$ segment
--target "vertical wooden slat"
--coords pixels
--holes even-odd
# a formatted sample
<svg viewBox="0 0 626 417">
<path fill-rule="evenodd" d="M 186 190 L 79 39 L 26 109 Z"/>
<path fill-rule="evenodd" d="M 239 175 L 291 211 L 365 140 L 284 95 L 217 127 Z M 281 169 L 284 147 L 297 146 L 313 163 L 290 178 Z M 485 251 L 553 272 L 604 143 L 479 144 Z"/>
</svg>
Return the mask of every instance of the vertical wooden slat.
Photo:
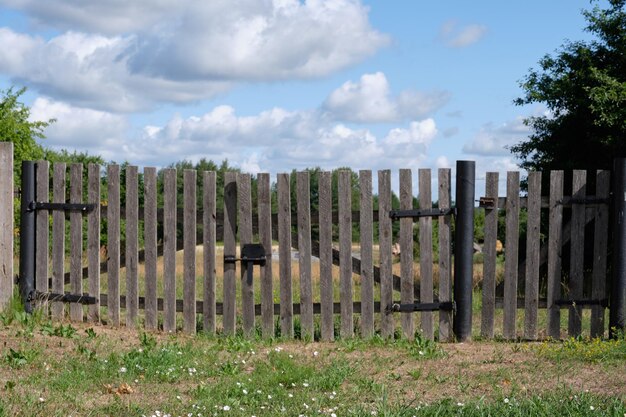
<svg viewBox="0 0 626 417">
<path fill-rule="evenodd" d="M 594 248 L 594 257 L 592 275 L 592 299 L 598 300 L 606 298 L 606 277 L 608 234 L 608 221 L 609 215 L 608 204 L 598 204 L 595 209 Z M 604 306 L 593 305 L 591 311 L 591 337 L 602 337 L 604 334 Z M 603 199 L 609 198 L 610 182 L 610 171 L 598 170 L 596 174 L 596 197 Z"/>
<path fill-rule="evenodd" d="M 96 298 L 96 303 L 88 306 L 88 320 L 92 322 L 100 322 L 100 215 L 101 217 L 100 208 L 100 164 L 88 164 L 88 203 L 97 205 L 96 207 L 88 213 L 87 240 L 88 274 L 88 279 L 89 295 Z"/>
<path fill-rule="evenodd" d="M 291 267 L 291 222 L 290 199 L 290 183 L 289 174 L 278 174 L 277 178 L 278 194 L 278 226 L 279 248 L 279 266 L 280 288 L 280 316 L 281 336 L 287 338 L 293 337 L 293 305 Z"/>
<path fill-rule="evenodd" d="M 483 250 L 483 273 L 482 296 L 481 335 L 484 338 L 490 339 L 494 337 L 495 291 L 496 287 L 496 261 L 497 254 L 496 250 L 497 238 L 498 216 L 498 191 L 499 173 L 495 172 L 488 172 L 486 175 L 486 187 L 485 196 L 494 202 L 493 208 L 485 208 L 485 226 Z"/>
<path fill-rule="evenodd" d="M 224 182 L 224 257 L 229 256 L 236 257 L 236 243 L 237 211 L 237 174 L 234 172 L 226 172 Z M 236 263 L 228 263 L 224 262 L 223 289 L 223 321 L 224 333 L 227 335 L 234 335 L 236 326 Z"/>
<path fill-rule="evenodd" d="M 553 302 L 561 298 L 562 250 L 562 220 L 563 208 L 561 201 L 563 198 L 563 171 L 551 171 L 550 176 L 549 219 L 548 251 L 547 302 L 548 313 L 547 332 L 548 336 L 556 339 L 560 338 L 560 307 Z"/>
<path fill-rule="evenodd" d="M 374 292 L 373 269 L 373 213 L 372 190 L 372 173 L 368 170 L 360 170 L 359 175 L 360 201 L 360 245 L 361 267 L 360 273 L 361 283 L 361 336 L 364 338 L 371 338 L 374 333 Z"/>
<path fill-rule="evenodd" d="M 119 285 L 120 265 L 120 169 L 119 165 L 109 165 L 107 168 L 108 190 L 107 224 L 108 258 L 107 264 L 108 286 L 108 296 L 107 300 L 108 318 L 111 326 L 120 326 L 120 289 Z"/>
<path fill-rule="evenodd" d="M 439 234 L 439 301 L 446 302 L 452 301 L 451 252 L 451 216 L 443 216 L 438 218 Z M 451 207 L 451 170 L 447 168 L 438 169 L 438 196 L 440 209 L 447 209 Z M 452 311 L 439 311 L 439 341 L 451 341 L 453 336 L 452 327 Z"/>
<path fill-rule="evenodd" d="M 152 330 L 157 328 L 158 321 L 157 316 L 157 170 L 153 167 L 145 167 L 143 171 L 144 175 L 144 237 L 145 259 L 145 271 L 144 275 L 145 285 L 145 325 L 146 329 Z"/>
<path fill-rule="evenodd" d="M 82 295 L 82 224 L 82 211 L 70 211 L 70 281 L 71 293 L 79 295 Z M 82 164 L 70 164 L 70 203 L 76 203 L 78 204 L 82 202 L 82 174 L 83 168 Z M 83 305 L 79 303 L 70 303 L 70 317 L 72 321 L 83 321 Z"/>
<path fill-rule="evenodd" d="M 353 316 L 353 296 L 352 273 L 352 258 L 351 254 L 352 244 L 351 201 L 351 172 L 347 170 L 340 170 L 338 174 L 339 232 L 340 264 L 340 294 L 341 316 L 341 329 L 340 333 L 342 338 L 348 338 L 353 337 L 354 333 Z"/>
<path fill-rule="evenodd" d="M 411 304 L 415 302 L 414 285 L 413 254 L 414 249 L 413 236 L 413 219 L 409 217 L 400 218 L 400 231 L 399 237 L 401 253 L 400 252 L 401 274 L 401 303 L 406 304 Z M 405 210 L 409 210 L 413 208 L 412 183 L 411 169 L 401 169 L 399 174 L 400 194 L 400 209 Z M 414 313 L 410 312 L 401 313 L 401 323 L 404 337 L 412 340 L 415 334 L 414 321 Z"/>
<path fill-rule="evenodd" d="M 392 260 L 391 256 L 392 242 L 392 229 L 391 218 L 388 216 L 391 209 L 391 172 L 388 170 L 380 170 L 378 174 L 379 202 L 379 257 L 380 269 L 381 331 L 382 337 L 389 338 L 394 336 L 394 318 L 392 313 L 386 311 L 386 307 L 391 305 L 393 301 Z"/>
<path fill-rule="evenodd" d="M 65 245 L 65 216 L 63 212 L 59 210 L 52 211 L 53 222 L 52 231 L 52 291 L 59 294 L 64 292 L 64 267 Z M 53 203 L 65 203 L 66 163 L 56 163 L 53 167 Z M 64 305 L 60 302 L 53 302 L 51 307 L 52 317 L 55 319 L 63 319 L 64 315 Z"/>
<path fill-rule="evenodd" d="M 420 257 L 420 302 L 426 303 L 430 303 L 434 300 L 433 277 L 433 260 L 432 229 L 432 218 L 428 217 L 423 217 L 419 219 L 420 229 L 419 239 Z M 418 171 L 419 179 L 419 203 L 421 209 L 432 209 L 431 174 L 431 169 L 421 169 Z M 434 333 L 433 312 L 421 312 L 421 327 L 424 337 L 431 340 L 434 340 Z"/>
<path fill-rule="evenodd" d="M 540 246 L 540 228 L 541 206 L 541 172 L 529 172 L 528 179 L 528 187 L 527 208 L 528 212 L 527 221 L 526 265 L 525 280 L 525 317 L 524 334 L 526 339 L 534 340 L 538 337 L 537 323 L 539 288 Z"/>
<path fill-rule="evenodd" d="M 0 311 L 2 311 L 8 304 L 13 294 L 13 284 L 14 280 L 13 271 L 14 241 L 14 197 L 13 192 L 14 188 L 13 167 L 13 142 L 0 142 L 0 199 L 3 203 L 0 206 Z"/>
<path fill-rule="evenodd" d="M 258 174 L 257 180 L 258 188 L 258 211 L 259 233 L 259 240 L 264 247 L 266 252 L 267 258 L 266 264 L 261 267 L 261 297 L 262 333 L 264 338 L 269 338 L 274 336 L 274 311 L 272 261 L 272 235 L 271 202 L 270 175 L 266 173 Z"/>
<path fill-rule="evenodd" d="M 184 219 L 183 222 L 184 246 L 184 267 L 183 290 L 183 329 L 185 333 L 192 334 L 196 334 L 196 227 L 197 229 L 196 218 L 197 205 L 196 198 L 197 171 L 188 169 L 183 172 Z"/>
<path fill-rule="evenodd" d="M 177 200 L 177 173 L 176 169 L 166 169 L 164 173 L 164 209 L 163 242 L 164 251 L 163 258 L 164 269 L 163 272 L 164 287 L 163 330 L 166 332 L 172 332 L 176 331 L 176 261 Z"/>
<path fill-rule="evenodd" d="M 320 291 L 321 313 L 321 338 L 325 341 L 330 341 L 334 340 L 333 310 L 333 291 L 332 268 L 332 202 L 331 173 L 324 171 L 318 173 L 319 201 L 319 209 L 320 269 Z"/>
<path fill-rule="evenodd" d="M 49 292 L 49 284 L 48 280 L 49 274 L 49 218 L 50 214 L 48 210 L 38 210 L 36 213 L 36 258 L 35 262 L 36 268 L 36 280 L 35 287 L 38 292 Z M 49 202 L 49 162 L 41 160 L 36 163 L 36 183 L 37 187 L 36 192 L 36 201 L 41 202 Z M 47 303 L 42 306 L 45 315 L 47 315 L 48 308 Z"/>
<path fill-rule="evenodd" d="M 126 169 L 126 223 L 126 240 L 125 251 L 126 257 L 125 261 L 126 271 L 126 325 L 129 326 L 137 324 L 138 312 L 138 300 L 139 302 L 138 289 L 138 168 L 135 166 L 127 166 Z"/>
<path fill-rule="evenodd" d="M 313 322 L 313 305 L 311 259 L 311 230 L 310 207 L 310 187 L 309 172 L 297 172 L 296 182 L 297 192 L 297 217 L 298 239 L 299 263 L 300 297 L 300 312 L 302 336 L 305 340 L 309 337 L 312 341 L 314 331 Z"/>
<path fill-rule="evenodd" d="M 238 205 L 239 209 L 238 216 L 238 227 L 240 246 L 240 252 L 244 245 L 252 242 L 252 224 L 251 191 L 251 179 L 250 174 L 239 174 L 237 179 L 238 197 Z M 248 264 L 242 260 L 241 265 L 241 276 L 242 311 L 243 319 L 242 321 L 244 334 L 249 337 L 253 336 L 255 319 L 254 314 L 254 304 L 253 279 L 248 279 Z M 254 269 L 254 266 L 249 267 Z"/>
<path fill-rule="evenodd" d="M 211 172 L 205 171 L 203 174 L 203 328 L 204 332 L 211 334 L 215 334 L 216 330 L 216 172 L 212 171 Z"/>
<path fill-rule="evenodd" d="M 572 204 L 571 235 L 569 294 L 570 299 L 578 300 L 582 299 L 583 293 L 584 244 L 585 226 L 585 206 L 582 204 Z M 582 306 L 572 306 L 569 308 L 568 321 L 568 332 L 570 337 L 575 337 L 581 334 L 582 310 Z M 586 197 L 586 171 L 582 170 L 573 170 L 572 199 L 581 200 Z"/>
<path fill-rule="evenodd" d="M 507 189 L 506 212 L 505 255 L 504 299 L 503 335 L 505 339 L 514 339 L 516 335 L 517 292 L 518 266 L 519 217 L 519 189 L 520 191 L 519 172 L 507 172 Z"/>
</svg>

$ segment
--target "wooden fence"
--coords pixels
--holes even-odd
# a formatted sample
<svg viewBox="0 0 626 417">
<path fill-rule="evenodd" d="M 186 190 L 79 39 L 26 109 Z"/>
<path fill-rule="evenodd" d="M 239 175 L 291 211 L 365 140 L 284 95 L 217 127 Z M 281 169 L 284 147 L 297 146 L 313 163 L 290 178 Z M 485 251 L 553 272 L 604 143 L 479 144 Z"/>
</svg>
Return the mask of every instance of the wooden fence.
<svg viewBox="0 0 626 417">
<path fill-rule="evenodd" d="M 140 184 L 137 166 L 125 167 L 125 206 L 120 206 L 120 166 L 110 164 L 106 169 L 107 201 L 100 201 L 101 166 L 88 165 L 85 185 L 82 165 L 54 164 L 50 183 L 48 162 L 37 163 L 37 201 L 78 202 L 94 203 L 98 208 L 88 213 L 37 210 L 36 291 L 81 294 L 96 297 L 96 303 L 88 306 L 71 302 L 67 311 L 61 302 L 49 302 L 52 318 L 99 322 L 114 326 L 138 324 L 149 330 L 175 331 L 182 315 L 182 331 L 251 335 L 259 330 L 265 338 L 274 336 L 293 337 L 297 326 L 302 337 L 318 336 L 323 340 L 373 335 L 413 337 L 418 329 L 425 338 L 452 341 L 452 312 L 390 313 L 392 303 L 452 302 L 452 216 L 401 218 L 397 238 L 401 251 L 398 261 L 392 254 L 393 239 L 391 170 L 377 171 L 377 189 L 372 188 L 372 171 L 358 172 L 359 202 L 352 202 L 351 172 L 338 171 L 337 210 L 333 213 L 331 172 L 319 172 L 318 190 L 311 190 L 309 172 L 296 173 L 296 203 L 293 207 L 290 174 L 277 174 L 275 190 L 277 211 L 272 213 L 272 180 L 269 174 L 260 174 L 254 182 L 249 174 L 225 173 L 223 207 L 217 207 L 216 172 L 183 171 L 183 207 L 177 207 L 177 170 L 163 169 L 163 189 L 157 189 L 157 169 L 145 167 Z M 474 290 L 482 305 L 475 332 L 488 339 L 500 335 L 507 339 L 576 336 L 583 332 L 583 309 L 590 310 L 590 335 L 599 337 L 605 333 L 608 221 L 609 171 L 598 171 L 594 177 L 595 195 L 586 195 L 586 171 L 573 171 L 573 196 L 563 196 L 564 171 L 549 172 L 549 190 L 542 190 L 542 172 L 529 173 L 527 197 L 520 197 L 520 173 L 507 172 L 506 190 L 499 190 L 499 173 L 488 173 L 480 210 L 485 210 L 483 264 L 476 264 L 474 274 L 483 273 Z M 237 256 L 238 248 L 257 241 L 267 249 L 267 263 L 254 269 L 254 280 L 260 281 L 260 304 L 255 304 L 255 283 L 248 278 L 246 263 L 225 262 L 221 276 L 223 290 L 218 293 L 216 264 L 219 245 L 223 245 L 223 256 Z M 414 209 L 412 170 L 399 170 L 399 209 Z M 439 209 L 451 208 L 451 169 L 438 169 L 436 182 Z M 431 170 L 417 170 L 419 209 L 432 209 Z M 176 299 L 176 251 L 183 250 L 182 300 Z M 0 274 L 0 301 L 11 295 L 12 277 Z M 504 226 L 504 267 L 496 250 L 498 228 Z M 0 221 L 13 216 L 5 203 L 13 199 L 1 198 Z M 520 211 L 527 211 L 525 242 L 520 240 Z M 101 221 L 106 220 L 106 256 L 101 249 Z M 1 178 L 3 197 L 13 177 L 3 171 Z M 312 262 L 319 262 L 319 285 L 313 282 Z M 292 248 L 298 249 L 297 275 L 292 272 Z M 0 147 L 0 168 L 6 167 L 7 147 Z M 311 191 L 318 195 L 318 211 L 311 212 Z M 200 270 L 196 261 L 197 245 L 201 245 L 203 262 Z M 201 201 L 196 201 L 198 174 L 201 178 Z M 102 294 L 100 276 L 106 272 L 106 294 Z M 67 216 L 69 220 L 69 251 L 65 246 Z M 5 227 L 0 227 L 0 244 L 7 241 Z M 353 242 L 352 230 L 358 224 L 359 242 Z M 138 264 L 144 263 L 143 281 L 139 279 Z M 202 280 L 202 294 L 196 294 L 197 280 Z M 561 312 L 567 312 L 568 322 L 561 325 Z M 414 259 L 414 244 L 419 246 L 419 259 Z M 338 268 L 338 283 L 333 281 L 333 268 Z M 125 294 L 120 292 L 120 280 L 125 279 Z M 272 255 L 272 243 L 277 241 L 278 251 Z M 352 254 L 354 244 L 360 247 L 358 256 Z M 355 281 L 359 281 L 360 294 L 355 294 Z M 419 230 L 417 242 L 413 240 L 416 226 Z M 3 268 L 12 263 L 2 257 Z M 278 288 L 273 288 L 277 268 Z M 138 205 L 140 191 L 145 205 Z M 145 247 L 138 247 L 140 234 Z M 182 237 L 176 234 L 182 222 Z M 313 228 L 319 239 L 312 240 Z M 300 293 L 294 304 L 293 292 Z M 393 272 L 399 262 L 399 275 Z"/>
</svg>

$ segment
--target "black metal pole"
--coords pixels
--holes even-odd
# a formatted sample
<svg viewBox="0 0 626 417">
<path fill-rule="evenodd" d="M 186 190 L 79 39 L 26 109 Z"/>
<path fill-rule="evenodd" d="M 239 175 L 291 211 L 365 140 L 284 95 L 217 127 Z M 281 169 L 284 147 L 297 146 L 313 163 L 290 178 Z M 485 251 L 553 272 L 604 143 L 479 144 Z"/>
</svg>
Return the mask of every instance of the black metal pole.
<svg viewBox="0 0 626 417">
<path fill-rule="evenodd" d="M 619 158 L 614 160 L 613 187 L 613 229 L 614 233 L 613 244 L 613 265 L 612 284 L 610 290 L 610 301 L 609 334 L 611 338 L 617 337 L 618 332 L 624 331 L 626 323 L 626 158 Z"/>
<path fill-rule="evenodd" d="M 29 299 L 34 291 L 35 273 L 35 212 L 31 204 L 35 202 L 35 163 L 32 161 L 22 161 L 21 199 L 20 241 L 19 283 L 20 294 L 26 312 L 32 313 L 32 306 Z"/>
<path fill-rule="evenodd" d="M 453 328 L 456 339 L 462 342 L 471 338 L 472 322 L 472 295 L 473 261 L 474 210 L 475 186 L 475 161 L 457 161 L 456 184 L 456 210 L 454 264 L 454 299 L 456 306 L 453 323 Z"/>
</svg>

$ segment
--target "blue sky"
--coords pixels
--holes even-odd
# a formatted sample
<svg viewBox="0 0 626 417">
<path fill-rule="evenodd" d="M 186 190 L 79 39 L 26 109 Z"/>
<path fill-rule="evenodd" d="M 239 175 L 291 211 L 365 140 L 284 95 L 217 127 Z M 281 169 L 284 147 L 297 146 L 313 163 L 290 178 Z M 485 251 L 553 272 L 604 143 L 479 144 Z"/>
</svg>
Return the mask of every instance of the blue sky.
<svg viewBox="0 0 626 417">
<path fill-rule="evenodd" d="M 246 171 L 276 173 L 317 166 L 328 169 L 346 166 L 356 169 L 436 168 L 453 166 L 456 159 L 476 160 L 479 179 L 487 171 L 515 170 L 517 161 L 506 149 L 529 135 L 522 118 L 546 112 L 541 106 L 515 107 L 511 101 L 522 94 L 518 83 L 544 54 L 554 52 L 567 40 L 589 40 L 581 10 L 593 7 L 588 0 L 560 0 L 515 2 L 450 0 L 441 2 L 353 0 L 214 0 L 208 3 L 191 0 L 98 0 L 0 0 L 0 89 L 13 85 L 29 87 L 25 99 L 35 119 L 58 119 L 47 131 L 47 146 L 104 155 L 106 160 L 161 167 L 182 159 L 226 160 Z"/>
</svg>

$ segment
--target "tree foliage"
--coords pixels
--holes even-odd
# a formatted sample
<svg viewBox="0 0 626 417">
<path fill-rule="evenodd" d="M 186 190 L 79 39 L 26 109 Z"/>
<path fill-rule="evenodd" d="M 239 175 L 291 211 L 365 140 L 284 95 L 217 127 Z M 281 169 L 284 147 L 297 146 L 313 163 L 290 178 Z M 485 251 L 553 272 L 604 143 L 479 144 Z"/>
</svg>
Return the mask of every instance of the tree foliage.
<svg viewBox="0 0 626 417">
<path fill-rule="evenodd" d="M 594 35 L 594 40 L 586 42 L 581 41 L 565 43 L 555 56 L 546 55 L 539 62 L 539 69 L 531 69 L 520 85 L 526 94 L 514 101 L 518 105 L 541 103 L 547 106 L 549 114 L 527 118 L 525 122 L 532 130 L 530 137 L 510 149 L 519 157 L 523 168 L 535 170 L 564 169 L 610 169 L 614 157 L 626 157 L 626 0 L 608 0 L 609 8 L 603 9 L 596 5 L 592 10 L 582 11 L 588 23 L 585 30 Z"/>
</svg>

